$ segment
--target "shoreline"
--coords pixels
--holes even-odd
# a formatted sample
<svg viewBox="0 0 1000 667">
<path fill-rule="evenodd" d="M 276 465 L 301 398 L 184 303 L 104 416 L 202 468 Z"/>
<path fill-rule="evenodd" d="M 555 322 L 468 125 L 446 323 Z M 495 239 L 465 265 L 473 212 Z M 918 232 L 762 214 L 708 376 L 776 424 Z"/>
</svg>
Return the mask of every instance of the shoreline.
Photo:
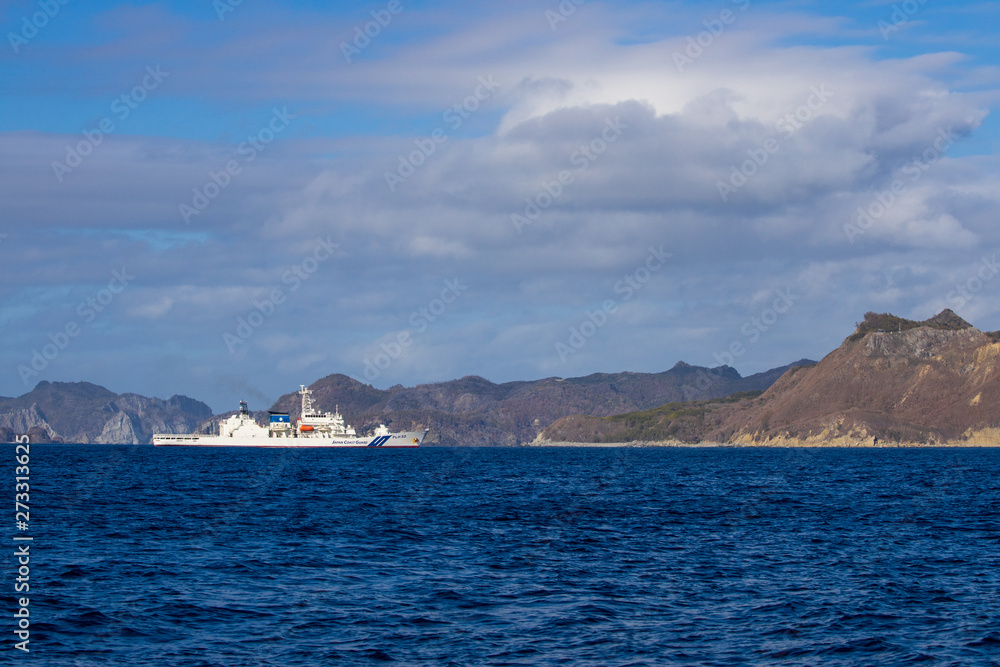
<svg viewBox="0 0 1000 667">
<path fill-rule="evenodd" d="M 847 443 L 839 442 L 832 443 L 812 442 L 793 443 L 786 441 L 779 444 L 758 444 L 710 442 L 688 443 L 677 441 L 636 441 L 612 443 L 590 443 L 562 441 L 523 443 L 520 447 L 605 447 L 609 448 L 626 447 L 646 448 L 651 447 L 702 448 L 773 449 L 809 448 L 848 449 L 901 449 L 924 448 L 1000 448 L 1000 442 L 993 443 L 973 442 L 926 443 L 899 443 L 874 445 L 870 442 Z"/>
</svg>

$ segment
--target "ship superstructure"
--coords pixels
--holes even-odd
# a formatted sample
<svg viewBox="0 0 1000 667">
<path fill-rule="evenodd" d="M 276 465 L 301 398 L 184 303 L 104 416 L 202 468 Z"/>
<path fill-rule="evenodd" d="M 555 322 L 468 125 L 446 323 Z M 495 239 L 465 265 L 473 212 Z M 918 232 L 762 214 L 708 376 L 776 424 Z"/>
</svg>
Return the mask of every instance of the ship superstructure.
<svg viewBox="0 0 1000 667">
<path fill-rule="evenodd" d="M 185 434 L 154 434 L 152 444 L 160 446 L 242 446 L 265 447 L 418 447 L 426 435 L 428 430 L 421 430 L 393 433 L 383 424 L 376 428 L 372 434 L 365 436 L 358 435 L 354 427 L 347 425 L 337 406 L 334 413 L 320 412 L 315 408 L 310 389 L 300 384 L 301 410 L 299 418 L 293 423 L 289 413 L 269 412 L 269 423 L 267 427 L 258 425 L 250 413 L 246 401 L 240 401 L 239 411 L 219 423 L 219 435 Z"/>
<path fill-rule="evenodd" d="M 306 386 L 300 384 L 301 406 L 301 412 L 297 428 L 300 437 L 323 437 L 331 435 L 356 437 L 355 428 L 346 425 L 344 419 L 339 412 L 339 404 L 335 409 L 335 413 L 320 413 L 314 407 L 311 392 Z"/>
</svg>

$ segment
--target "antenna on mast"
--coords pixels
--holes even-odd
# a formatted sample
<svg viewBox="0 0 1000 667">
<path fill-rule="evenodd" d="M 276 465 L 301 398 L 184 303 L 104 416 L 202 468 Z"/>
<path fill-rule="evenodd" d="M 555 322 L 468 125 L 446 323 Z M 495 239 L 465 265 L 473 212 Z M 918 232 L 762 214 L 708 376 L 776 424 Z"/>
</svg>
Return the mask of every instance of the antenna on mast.
<svg viewBox="0 0 1000 667">
<path fill-rule="evenodd" d="M 304 417 L 309 414 L 313 414 L 313 409 L 312 400 L 310 396 L 310 390 L 304 385 L 300 385 L 300 393 L 302 397 L 302 416 Z"/>
</svg>

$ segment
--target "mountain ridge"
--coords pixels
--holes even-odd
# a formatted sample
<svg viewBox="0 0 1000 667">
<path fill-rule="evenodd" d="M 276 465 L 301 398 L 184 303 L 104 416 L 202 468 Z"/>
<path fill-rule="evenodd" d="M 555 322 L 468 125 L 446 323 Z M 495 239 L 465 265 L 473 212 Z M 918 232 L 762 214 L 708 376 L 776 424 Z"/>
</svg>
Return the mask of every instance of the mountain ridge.
<svg viewBox="0 0 1000 667">
<path fill-rule="evenodd" d="M 605 443 L 638 441 L 721 442 L 742 445 L 863 445 L 876 441 L 909 444 L 994 444 L 1000 442 L 1000 333 L 981 331 L 947 308 L 928 320 L 910 320 L 886 313 L 867 312 L 852 334 L 818 363 L 807 359 L 743 378 L 732 366 L 698 367 L 679 361 L 670 369 L 654 373 L 624 372 L 498 383 L 473 375 L 442 382 L 379 389 L 337 372 L 309 384 L 318 411 L 338 411 L 363 434 L 383 422 L 393 430 L 430 429 L 426 445 L 516 445 L 558 442 Z M 117 394 L 95 384 L 41 382 L 30 392 L 17 398 L 0 398 L 0 439 L 27 433 L 38 441 L 149 443 L 152 433 L 215 432 L 219 421 L 233 412 L 213 416 L 206 404 L 178 394 L 166 400 L 127 393 Z M 297 414 L 301 403 L 296 391 L 281 396 L 269 409 Z M 265 410 L 254 415 L 266 421 Z"/>
<path fill-rule="evenodd" d="M 766 388 L 781 376 L 789 365 L 743 378 L 734 368 L 726 366 L 711 368 L 692 366 L 679 361 L 673 368 L 657 373 L 620 372 L 616 373 L 597 373 L 575 378 L 550 377 L 531 381 L 520 380 L 497 384 L 478 376 L 468 376 L 445 382 L 405 387 L 398 385 L 382 391 L 341 374 L 332 374 L 313 383 L 310 387 L 317 408 L 331 411 L 338 407 L 349 423 L 354 424 L 361 432 L 382 422 L 395 430 L 430 428 L 427 444 L 465 445 L 516 445 L 532 442 L 546 425 L 563 416 L 588 410 L 610 415 L 655 406 L 671 400 L 697 398 L 718 398 L 740 391 Z M 270 409 L 294 414 L 299 408 L 299 398 L 294 392 L 281 396 Z"/>
<path fill-rule="evenodd" d="M 563 441 L 602 442 L 652 441 L 715 442 L 759 446 L 854 446 L 884 443 L 915 445 L 1000 445 L 1000 334 L 982 332 L 947 308 L 926 321 L 909 320 L 886 313 L 869 312 L 842 344 L 815 364 L 790 369 L 761 395 L 731 402 L 709 401 L 667 404 L 656 410 L 620 415 L 610 420 L 590 415 L 575 415 L 552 423 L 539 437 L 538 444 Z"/>
<path fill-rule="evenodd" d="M 564 415 L 586 411 L 609 414 L 649 408 L 674 400 L 718 398 L 735 392 L 767 388 L 785 372 L 787 366 L 743 377 L 732 367 L 701 368 L 679 361 L 673 368 L 657 373 L 632 372 L 598 373 L 572 378 L 555 377 L 497 383 L 472 375 L 444 382 L 421 384 L 411 387 L 398 385 L 382 390 L 335 372 L 310 384 L 316 408 L 323 411 L 341 410 L 347 421 L 363 433 L 383 422 L 395 429 L 429 428 L 431 432 L 425 444 L 468 445 L 517 445 L 533 441 L 545 426 Z M 32 441 L 141 444 L 150 442 L 153 433 L 216 433 L 219 422 L 235 411 L 214 415 L 205 403 L 178 394 L 166 400 L 129 393 L 119 394 L 89 382 L 64 383 L 43 381 L 24 396 L 0 400 L 0 440 L 9 441 L 15 436 L 28 434 Z M 295 391 L 276 400 L 270 410 L 297 413 L 301 402 Z M 260 423 L 268 420 L 265 410 L 252 413 Z"/>
</svg>

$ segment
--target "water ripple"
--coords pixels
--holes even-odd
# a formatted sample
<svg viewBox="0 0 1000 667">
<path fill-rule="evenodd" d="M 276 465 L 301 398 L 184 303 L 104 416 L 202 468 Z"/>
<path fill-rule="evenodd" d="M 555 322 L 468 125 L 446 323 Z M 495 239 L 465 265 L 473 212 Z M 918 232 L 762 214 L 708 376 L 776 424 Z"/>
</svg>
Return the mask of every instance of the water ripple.
<svg viewBox="0 0 1000 667">
<path fill-rule="evenodd" d="M 494 449 L 422 449 L 414 451 L 269 451 L 40 446 L 33 453 L 32 501 L 39 516 L 32 560 L 32 661 L 53 665 L 440 665 L 1000 665 L 1000 450 Z M 113 475 L 103 468 L 110 453 L 119 462 Z"/>
</svg>

